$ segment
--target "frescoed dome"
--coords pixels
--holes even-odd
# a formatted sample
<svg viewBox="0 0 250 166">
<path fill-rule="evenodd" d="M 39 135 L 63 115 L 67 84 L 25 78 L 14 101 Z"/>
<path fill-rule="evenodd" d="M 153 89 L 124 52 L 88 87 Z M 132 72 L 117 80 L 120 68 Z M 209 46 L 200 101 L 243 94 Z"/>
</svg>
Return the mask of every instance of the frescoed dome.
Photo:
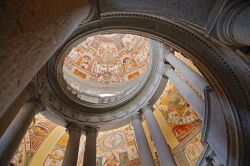
<svg viewBox="0 0 250 166">
<path fill-rule="evenodd" d="M 113 96 L 124 92 L 131 89 L 133 87 L 138 83 L 147 69 L 149 64 L 149 52 L 148 39 L 140 36 L 128 34 L 106 34 L 104 35 L 98 35 L 89 37 L 85 39 L 81 39 L 75 46 L 73 46 L 67 55 L 64 62 L 63 69 L 64 79 L 71 89 L 72 88 L 75 93 L 82 93 L 100 96 Z"/>
</svg>

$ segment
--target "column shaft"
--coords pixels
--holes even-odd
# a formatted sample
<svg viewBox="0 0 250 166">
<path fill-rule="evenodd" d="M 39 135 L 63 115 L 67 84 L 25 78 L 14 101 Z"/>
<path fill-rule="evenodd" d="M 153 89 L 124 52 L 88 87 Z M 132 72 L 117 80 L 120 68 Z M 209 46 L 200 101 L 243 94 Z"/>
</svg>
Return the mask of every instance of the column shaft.
<svg viewBox="0 0 250 166">
<path fill-rule="evenodd" d="M 81 134 L 81 130 L 78 126 L 74 125 L 71 125 L 68 129 L 69 135 L 69 139 L 67 144 L 66 151 L 64 157 L 63 164 L 61 165 L 66 166 L 77 166 L 78 155 L 80 142 Z"/>
<path fill-rule="evenodd" d="M 133 124 L 136 139 L 137 147 L 138 147 L 139 155 L 142 166 L 153 166 L 155 165 L 154 162 L 150 149 L 146 136 L 144 132 L 140 115 L 137 115 L 131 118 L 131 120 L 132 126 Z"/>
<path fill-rule="evenodd" d="M 28 87 L 26 87 L 21 93 L 14 101 L 6 111 L 0 112 L 0 137 L 2 136 L 9 126 L 20 110 L 21 108 L 30 98 L 32 96 L 30 91 Z"/>
<path fill-rule="evenodd" d="M 83 166 L 96 166 L 96 143 L 97 133 L 97 129 L 89 127 L 86 127 L 85 131 L 86 133 L 86 140 L 84 156 Z"/>
<path fill-rule="evenodd" d="M 48 1 L 43 0 L 29 1 L 28 7 L 26 4 L 27 0 L 22 0 L 18 1 L 1 1 L 0 5 L 1 7 L 0 14 L 2 22 L 0 28 L 0 73 L 1 82 L 0 83 L 0 112 L 6 110 L 14 100 L 18 96 L 28 83 L 34 77 L 60 46 L 62 46 L 64 42 L 77 27 L 82 21 L 90 16 L 92 11 L 93 11 L 89 0 L 56 0 L 50 1 L 48 6 Z"/>
<path fill-rule="evenodd" d="M 171 80 L 176 87 L 180 93 L 186 100 L 197 112 L 200 118 L 203 120 L 205 113 L 205 106 L 204 102 L 200 96 L 195 92 L 193 90 L 184 80 L 180 78 L 174 70 L 169 68 L 170 69 L 167 69 L 165 73 L 167 77 Z"/>
<path fill-rule="evenodd" d="M 3 166 L 8 165 L 8 164 L 11 160 L 23 138 L 33 119 L 35 115 L 39 112 L 41 107 L 36 103 L 34 102 L 30 102 L 25 104 L 15 118 L 1 138 L 0 141 L 0 165 Z"/>
<path fill-rule="evenodd" d="M 157 153 L 158 154 L 161 165 L 162 166 L 174 166 L 176 165 L 171 152 L 170 149 L 169 145 L 168 145 L 160 128 L 154 116 L 151 108 L 147 107 L 143 109 L 142 110 L 144 115 L 147 122 L 148 126 L 150 130 L 151 135 L 155 145 Z"/>
<path fill-rule="evenodd" d="M 193 86 L 193 87 L 197 89 L 200 94 L 204 97 L 204 90 L 207 85 L 208 87 L 208 84 L 205 78 L 192 69 L 186 64 L 176 57 L 172 51 L 171 50 L 167 52 L 166 59 L 183 77 Z M 166 49 L 168 49 L 167 47 Z"/>
</svg>

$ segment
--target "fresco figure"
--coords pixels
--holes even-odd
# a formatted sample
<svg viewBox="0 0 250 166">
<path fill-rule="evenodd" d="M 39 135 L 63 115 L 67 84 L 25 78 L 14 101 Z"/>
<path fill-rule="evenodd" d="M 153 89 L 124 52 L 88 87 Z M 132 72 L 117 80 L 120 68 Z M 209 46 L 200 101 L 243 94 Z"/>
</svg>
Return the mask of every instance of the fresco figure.
<svg viewBox="0 0 250 166">
<path fill-rule="evenodd" d="M 111 155 L 106 158 L 106 160 L 103 165 L 106 166 L 118 166 L 119 165 L 119 161 L 116 155 L 114 154 L 116 153 L 111 153 Z"/>
<path fill-rule="evenodd" d="M 88 68 L 89 62 L 90 64 L 91 58 L 89 56 L 85 55 L 86 56 L 83 56 L 80 66 L 84 69 L 87 70 Z"/>
<path fill-rule="evenodd" d="M 125 72 L 129 72 L 133 70 L 133 69 L 137 67 L 137 65 L 131 58 L 127 57 L 123 59 L 124 70 Z"/>
</svg>

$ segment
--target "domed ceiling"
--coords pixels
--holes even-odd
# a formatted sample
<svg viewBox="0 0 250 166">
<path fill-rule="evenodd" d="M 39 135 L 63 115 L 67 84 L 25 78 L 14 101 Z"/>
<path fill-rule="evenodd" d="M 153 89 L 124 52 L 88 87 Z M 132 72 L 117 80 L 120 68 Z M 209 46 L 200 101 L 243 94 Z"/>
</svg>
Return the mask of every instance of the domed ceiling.
<svg viewBox="0 0 250 166">
<path fill-rule="evenodd" d="M 140 80 L 140 77 L 144 74 L 148 67 L 149 63 L 149 54 L 148 39 L 140 36 L 128 34 L 107 34 L 103 35 L 98 35 L 89 37 L 85 39 L 80 40 L 70 51 L 67 55 L 65 59 L 63 68 L 64 78 L 69 86 L 75 90 L 79 92 L 83 92 L 89 94 L 94 94 L 98 95 L 103 94 L 109 95 L 121 93 L 129 89 L 135 85 L 136 80 Z M 116 91 L 111 89 L 116 88 Z"/>
</svg>

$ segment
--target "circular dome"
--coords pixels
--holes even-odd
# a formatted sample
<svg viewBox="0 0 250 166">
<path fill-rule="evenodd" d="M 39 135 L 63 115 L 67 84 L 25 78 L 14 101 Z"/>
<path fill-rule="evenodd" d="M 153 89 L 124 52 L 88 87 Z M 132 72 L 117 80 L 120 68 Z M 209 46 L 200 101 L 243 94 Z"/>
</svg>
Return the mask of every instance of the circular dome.
<svg viewBox="0 0 250 166">
<path fill-rule="evenodd" d="M 99 103 L 112 102 L 124 96 L 124 94 L 135 90 L 144 77 L 149 65 L 149 52 L 148 39 L 140 36 L 128 34 L 107 34 L 103 35 L 96 35 L 83 39 L 79 39 L 73 44 L 71 46 L 65 58 L 63 65 L 63 77 L 66 82 L 68 89 L 81 100 L 93 103 Z"/>
<path fill-rule="evenodd" d="M 151 98 L 156 95 L 158 95 L 157 90 L 162 81 L 162 73 L 164 68 L 162 46 L 163 44 L 149 38 L 130 34 L 118 33 L 109 34 L 105 31 L 92 34 L 84 34 L 81 30 L 79 33 L 73 34 L 70 38 L 56 53 L 46 66 L 39 74 L 39 85 L 44 85 L 44 89 L 40 89 L 44 96 L 50 96 L 49 98 L 45 97 L 43 98 L 48 106 L 55 114 L 50 116 L 55 116 L 63 121 L 67 121 L 76 123 L 82 126 L 87 125 L 102 127 L 103 130 L 128 123 L 130 116 L 136 112 L 142 107 L 146 105 L 150 102 L 154 102 Z M 62 116 L 63 120 L 57 116 Z"/>
</svg>

